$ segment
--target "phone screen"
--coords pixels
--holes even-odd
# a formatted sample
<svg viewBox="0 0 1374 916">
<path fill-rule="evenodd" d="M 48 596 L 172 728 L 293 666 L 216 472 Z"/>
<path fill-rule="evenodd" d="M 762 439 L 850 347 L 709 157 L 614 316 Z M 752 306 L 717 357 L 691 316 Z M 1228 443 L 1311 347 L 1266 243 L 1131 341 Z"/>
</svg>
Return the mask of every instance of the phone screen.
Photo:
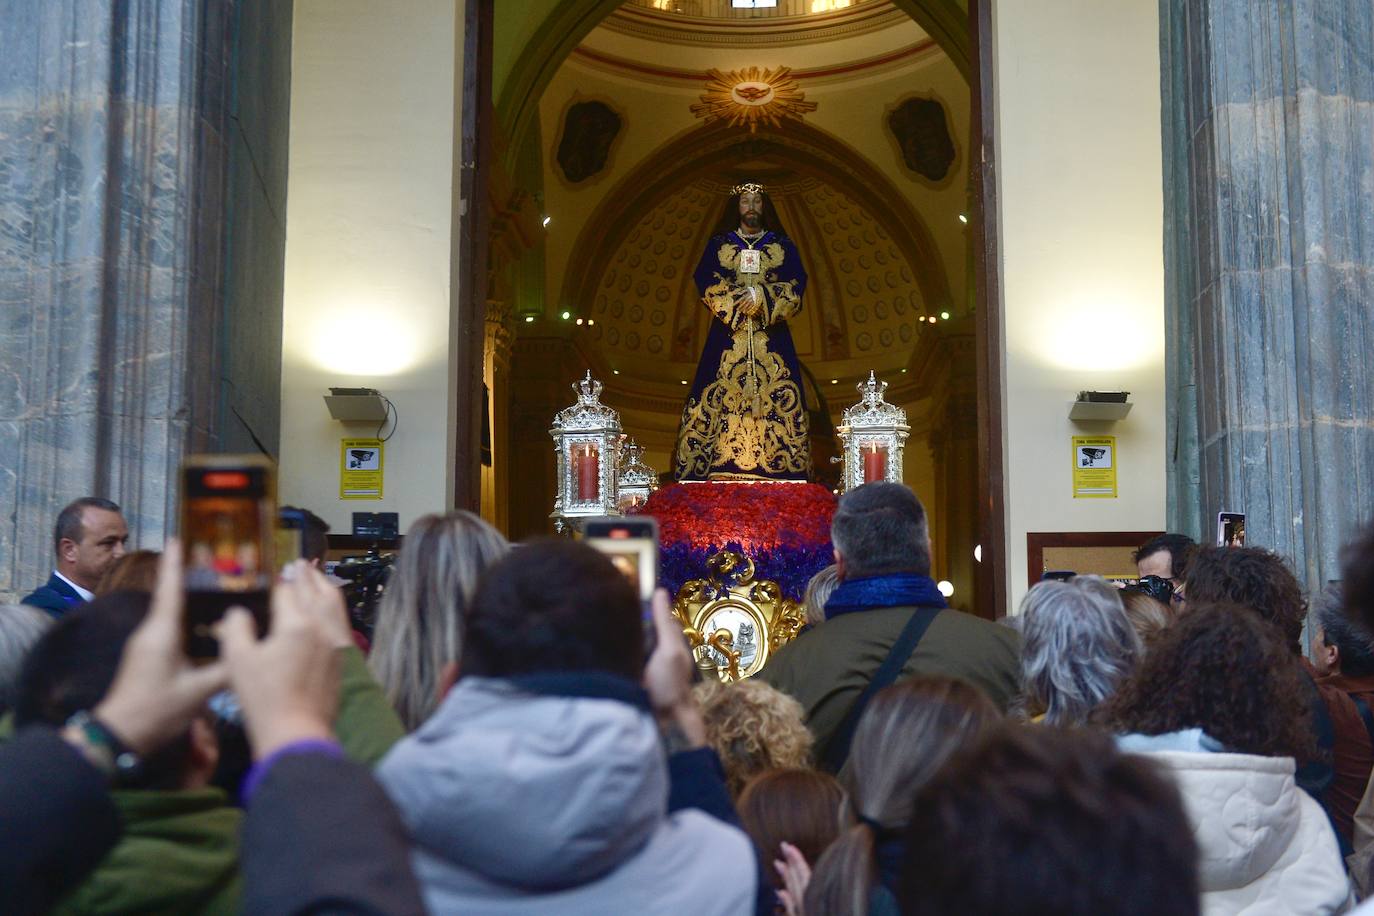
<svg viewBox="0 0 1374 916">
<path fill-rule="evenodd" d="M 656 632 L 651 609 L 652 596 L 657 586 L 658 566 L 658 530 L 656 520 L 649 517 L 590 519 L 584 525 L 584 539 L 587 544 L 606 554 L 616 568 L 631 582 L 640 598 L 647 653 L 651 651 L 655 642 Z"/>
<path fill-rule="evenodd" d="M 277 523 L 273 466 L 265 459 L 252 456 L 192 456 L 182 468 L 181 531 L 185 561 L 186 615 L 186 650 L 192 658 L 214 657 L 219 650 L 210 628 L 231 606 L 243 606 L 253 613 L 260 636 L 268 628 L 268 598 L 275 571 L 275 543 Z"/>
<path fill-rule="evenodd" d="M 1241 513 L 1218 512 L 1217 545 L 1242 547 L 1246 546 L 1246 515 Z"/>
</svg>

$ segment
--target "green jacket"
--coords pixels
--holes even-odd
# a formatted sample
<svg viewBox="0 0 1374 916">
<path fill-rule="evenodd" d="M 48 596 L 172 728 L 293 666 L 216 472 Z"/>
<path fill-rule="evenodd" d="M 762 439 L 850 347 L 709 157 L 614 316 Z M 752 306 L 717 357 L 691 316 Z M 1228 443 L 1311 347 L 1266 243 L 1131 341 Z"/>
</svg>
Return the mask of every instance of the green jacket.
<svg viewBox="0 0 1374 916">
<path fill-rule="evenodd" d="M 243 811 L 229 805 L 227 796 L 221 790 L 211 788 L 179 791 L 118 790 L 111 793 L 124 822 L 124 832 L 119 842 L 84 883 L 64 898 L 53 912 L 59 914 L 235 914 L 240 910 L 241 882 L 238 866 L 239 835 Z"/>
<path fill-rule="evenodd" d="M 757 677 L 799 700 L 818 749 L 824 748 L 889 652 L 915 608 L 877 608 L 838 615 L 779 648 Z M 1004 711 L 1019 693 L 1020 634 L 1009 628 L 956 610 L 944 610 L 936 616 L 901 673 L 903 678 L 918 674 L 937 674 L 960 678 L 982 689 Z"/>
<path fill-rule="evenodd" d="M 214 914 L 239 912 L 242 887 L 238 867 L 239 837 L 242 814 L 220 790 L 212 788 L 180 791 L 118 790 L 111 794 L 124 820 L 124 833 L 117 845 L 84 883 L 66 897 L 54 912 L 61 914 Z M 406 732 L 357 648 L 343 649 L 340 704 L 334 728 L 347 757 L 372 767 Z"/>
</svg>

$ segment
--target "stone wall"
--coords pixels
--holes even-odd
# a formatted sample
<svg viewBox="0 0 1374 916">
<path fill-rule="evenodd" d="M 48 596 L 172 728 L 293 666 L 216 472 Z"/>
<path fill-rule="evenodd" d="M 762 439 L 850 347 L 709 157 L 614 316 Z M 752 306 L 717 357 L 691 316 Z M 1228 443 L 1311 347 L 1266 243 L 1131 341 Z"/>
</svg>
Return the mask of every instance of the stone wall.
<svg viewBox="0 0 1374 916">
<path fill-rule="evenodd" d="M 1309 588 L 1338 577 L 1338 548 L 1374 511 L 1374 372 L 1368 354 L 1374 339 L 1371 274 L 1374 264 L 1374 46 L 1374 10 L 1366 0 L 1286 0 L 1262 5 L 1245 0 L 1161 0 L 1168 339 L 1170 526 L 1212 542 L 1218 510 L 1246 512 L 1248 543 L 1273 548 L 1291 558 Z"/>
<path fill-rule="evenodd" d="M 223 212 L 228 154 L 226 94 L 232 6 L 227 0 L 49 0 L 0 0 L 0 289 L 0 599 L 31 589 L 51 565 L 50 527 L 60 505 L 81 494 L 105 495 L 123 504 L 138 543 L 157 546 L 175 521 L 176 472 L 183 453 L 211 443 L 216 413 L 223 272 Z"/>
</svg>

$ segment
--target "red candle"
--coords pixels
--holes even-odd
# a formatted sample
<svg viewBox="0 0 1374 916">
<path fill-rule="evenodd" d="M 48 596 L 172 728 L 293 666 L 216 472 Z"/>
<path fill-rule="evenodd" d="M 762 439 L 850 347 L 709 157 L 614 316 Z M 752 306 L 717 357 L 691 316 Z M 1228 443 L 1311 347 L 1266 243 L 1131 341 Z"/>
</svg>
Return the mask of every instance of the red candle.
<svg viewBox="0 0 1374 916">
<path fill-rule="evenodd" d="M 867 450 L 863 452 L 864 466 L 864 483 L 886 480 L 886 463 L 887 455 L 886 448 L 880 451 L 877 443 L 872 443 Z"/>
<path fill-rule="evenodd" d="M 593 445 L 574 446 L 574 469 L 577 482 L 577 497 L 579 502 L 596 502 L 599 498 L 599 454 Z"/>
</svg>

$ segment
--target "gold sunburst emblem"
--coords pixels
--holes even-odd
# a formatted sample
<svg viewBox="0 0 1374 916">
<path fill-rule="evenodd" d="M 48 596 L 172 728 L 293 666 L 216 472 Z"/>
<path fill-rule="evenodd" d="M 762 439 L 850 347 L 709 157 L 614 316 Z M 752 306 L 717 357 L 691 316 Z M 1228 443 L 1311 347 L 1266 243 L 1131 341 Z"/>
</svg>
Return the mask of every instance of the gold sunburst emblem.
<svg viewBox="0 0 1374 916">
<path fill-rule="evenodd" d="M 725 120 L 729 126 L 745 125 L 753 133 L 762 122 L 778 128 L 785 117 L 799 118 L 817 108 L 817 103 L 806 101 L 797 81 L 791 77 L 789 67 L 780 67 L 770 70 L 752 67 L 725 73 L 713 68 L 707 71 L 708 81 L 700 102 L 690 106 L 693 114 L 708 121 Z"/>
</svg>

